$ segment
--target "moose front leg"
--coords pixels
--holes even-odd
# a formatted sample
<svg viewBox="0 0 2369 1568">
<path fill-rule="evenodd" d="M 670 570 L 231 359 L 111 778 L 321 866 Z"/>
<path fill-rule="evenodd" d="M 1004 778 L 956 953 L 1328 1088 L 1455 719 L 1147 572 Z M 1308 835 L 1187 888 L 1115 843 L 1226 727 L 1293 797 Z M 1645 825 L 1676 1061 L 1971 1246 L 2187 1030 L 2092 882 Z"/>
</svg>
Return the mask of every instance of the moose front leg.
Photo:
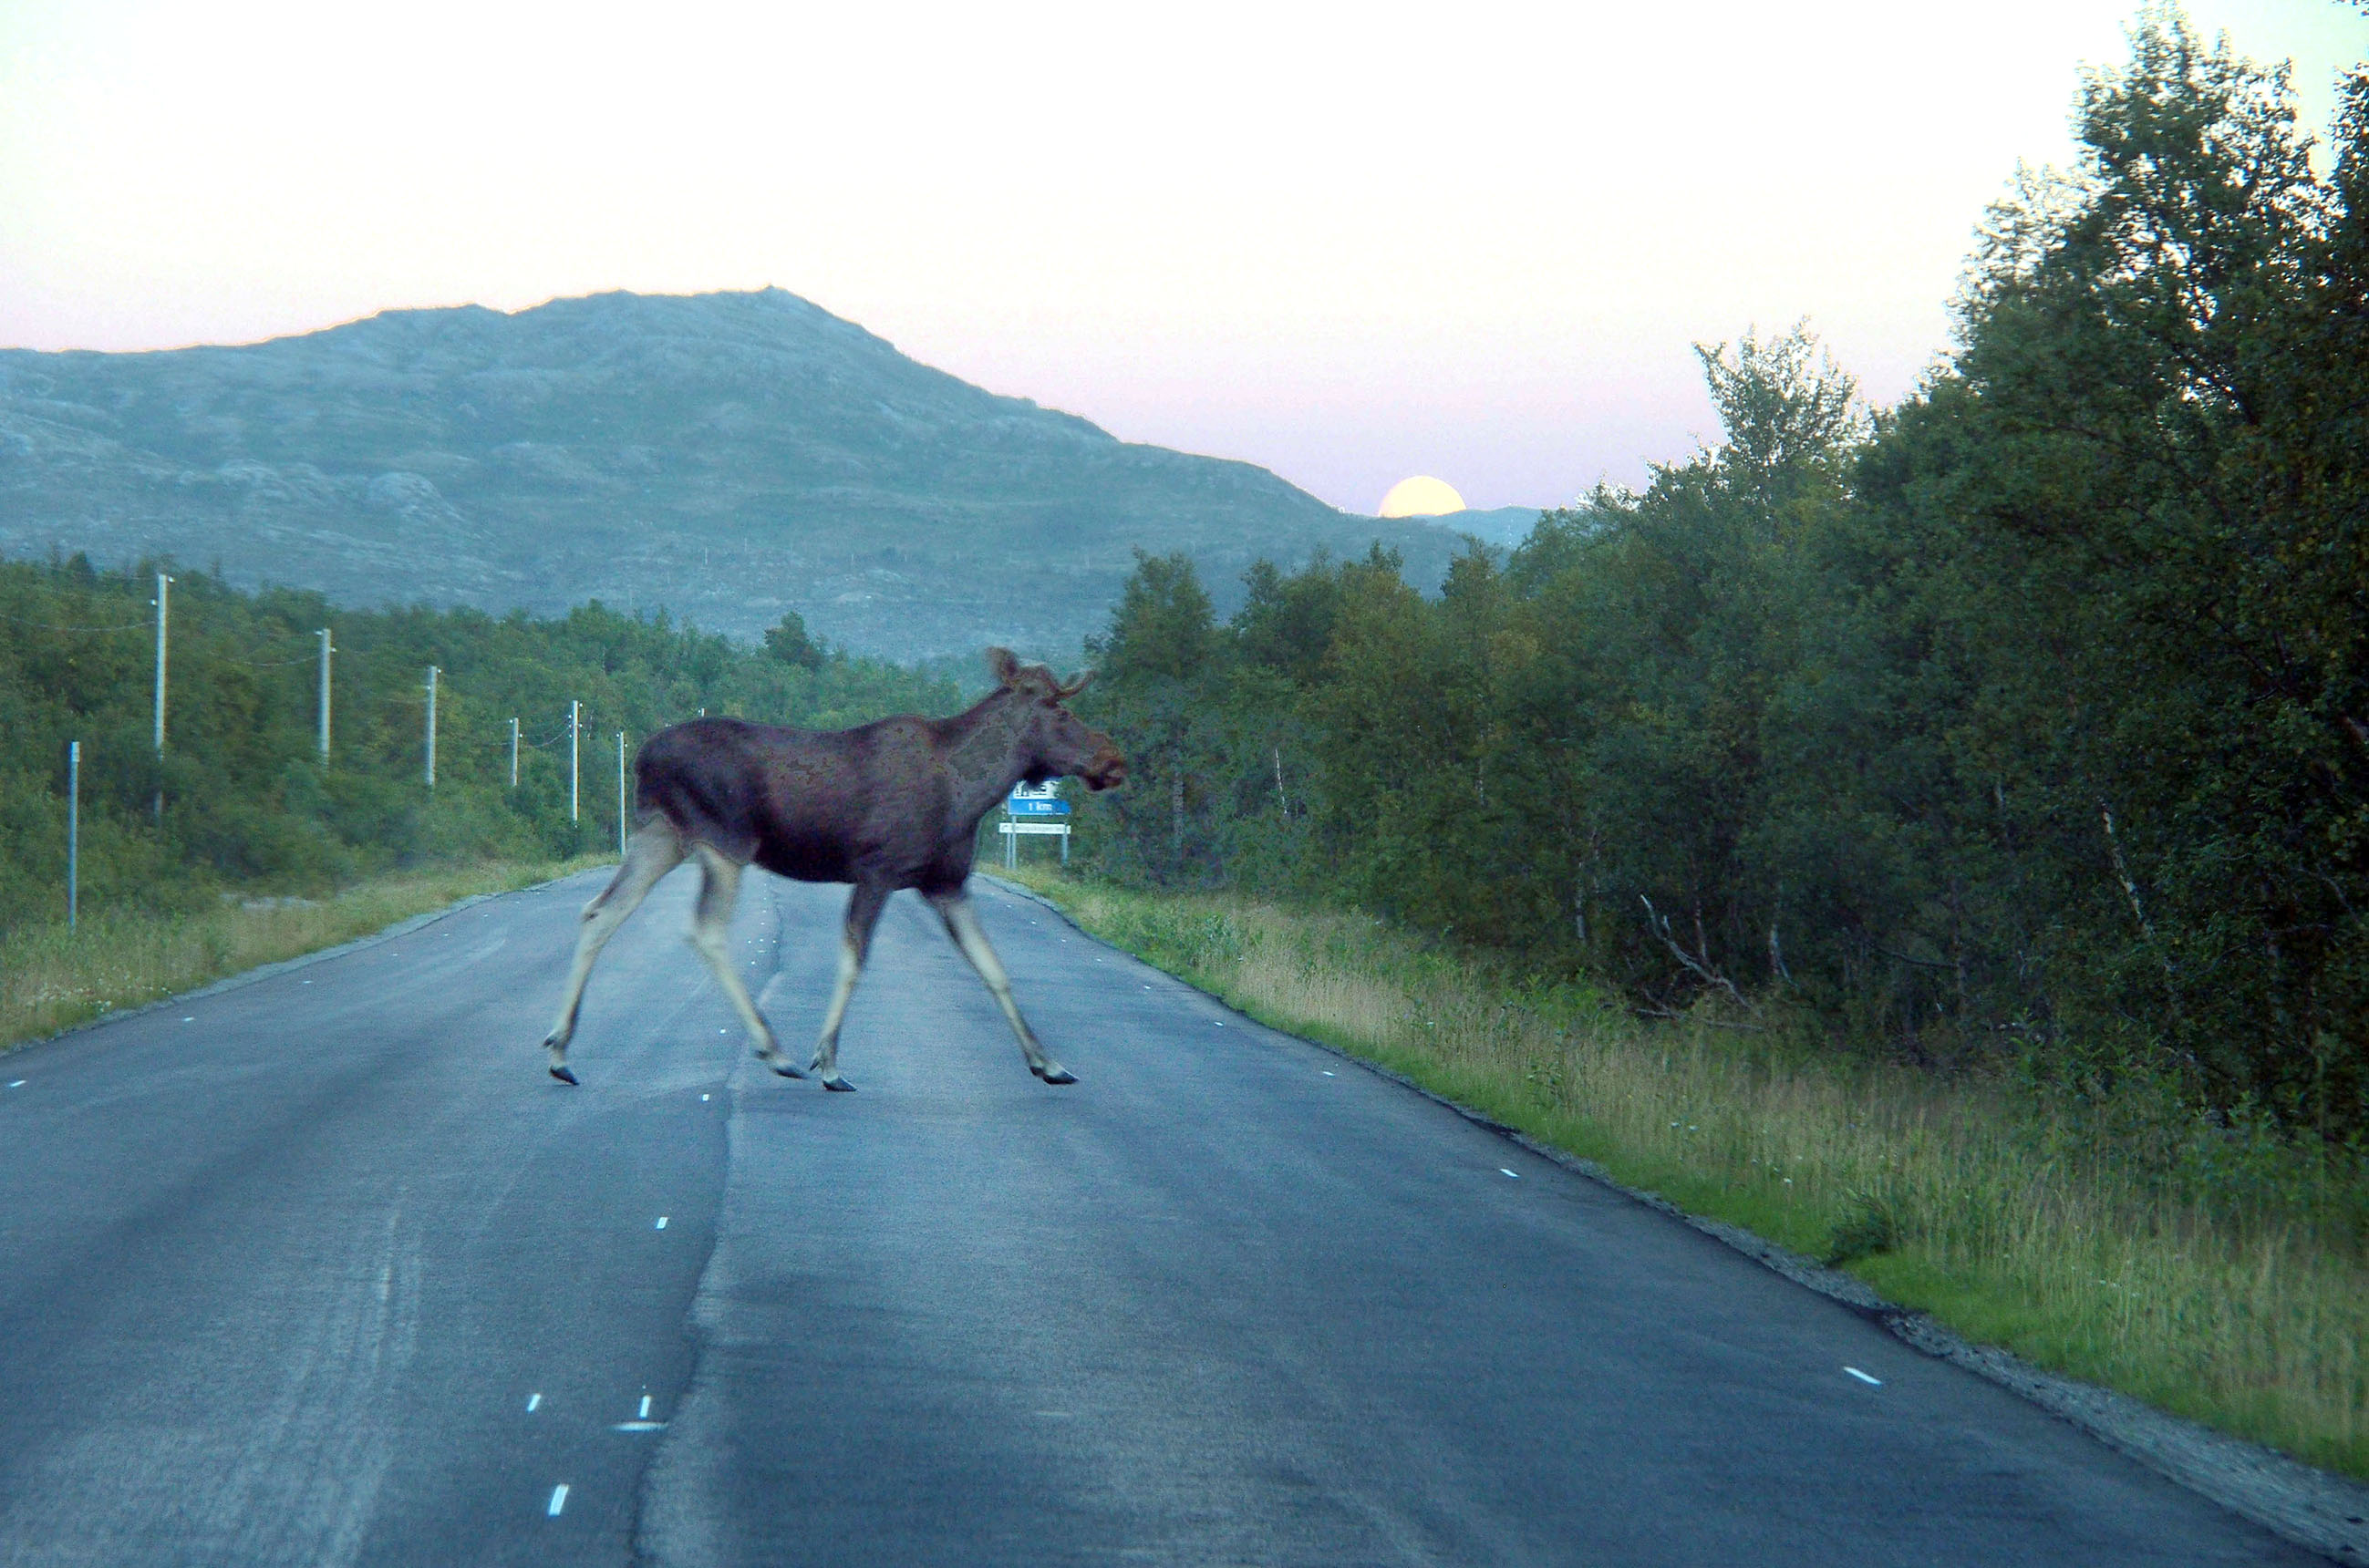
<svg viewBox="0 0 2369 1568">
<path fill-rule="evenodd" d="M 694 848 L 704 876 L 693 915 L 691 940 L 709 967 L 747 1030 L 757 1055 L 778 1073 L 793 1079 L 803 1076 L 781 1048 L 769 1024 L 750 996 L 737 970 L 730 944 L 730 924 L 743 867 L 710 846 L 702 843 Z"/>
<path fill-rule="evenodd" d="M 856 1087 L 839 1074 L 836 1064 L 839 1034 L 854 988 L 868 953 L 869 944 L 891 889 L 867 883 L 856 884 L 843 920 L 838 974 L 810 1069 L 818 1073 L 826 1089 L 850 1093 Z"/>
<path fill-rule="evenodd" d="M 1075 1083 L 1074 1076 L 1046 1054 L 1013 998 L 1008 976 L 993 949 L 966 893 L 958 889 L 953 893 L 930 896 L 930 901 L 941 917 L 951 938 L 981 978 L 1001 1009 L 1016 1036 L 1032 1073 L 1049 1085 Z"/>
</svg>

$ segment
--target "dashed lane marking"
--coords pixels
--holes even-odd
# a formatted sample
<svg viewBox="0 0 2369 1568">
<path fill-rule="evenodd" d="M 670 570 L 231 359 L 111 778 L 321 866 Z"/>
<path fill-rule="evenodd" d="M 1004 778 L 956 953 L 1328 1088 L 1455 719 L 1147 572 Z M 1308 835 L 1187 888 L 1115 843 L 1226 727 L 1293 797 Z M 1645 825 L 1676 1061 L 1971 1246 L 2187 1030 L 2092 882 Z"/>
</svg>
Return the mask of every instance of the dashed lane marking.
<svg viewBox="0 0 2369 1568">
<path fill-rule="evenodd" d="M 532 1393 L 526 1404 L 527 1413 L 532 1413 L 537 1411 L 543 1399 L 542 1395 L 539 1391 Z"/>
<path fill-rule="evenodd" d="M 547 1505 L 546 1514 L 547 1517 L 558 1517 L 562 1513 L 570 1489 L 567 1483 L 560 1483 L 555 1486 Z"/>
<path fill-rule="evenodd" d="M 1520 1179 L 1519 1174 L 1509 1169 L 1501 1167 L 1500 1173 L 1509 1178 L 1518 1180 Z"/>
<path fill-rule="evenodd" d="M 654 1229 L 661 1230 L 667 1228 L 670 1217 L 662 1215 L 656 1219 Z"/>
<path fill-rule="evenodd" d="M 1843 1369 L 1850 1376 L 1871 1386 L 1883 1387 L 1883 1380 L 1868 1374 L 1854 1367 L 1846 1366 Z"/>
<path fill-rule="evenodd" d="M 640 1398 L 636 1419 L 645 1420 L 649 1418 L 652 1402 L 652 1397 L 646 1394 Z"/>
</svg>

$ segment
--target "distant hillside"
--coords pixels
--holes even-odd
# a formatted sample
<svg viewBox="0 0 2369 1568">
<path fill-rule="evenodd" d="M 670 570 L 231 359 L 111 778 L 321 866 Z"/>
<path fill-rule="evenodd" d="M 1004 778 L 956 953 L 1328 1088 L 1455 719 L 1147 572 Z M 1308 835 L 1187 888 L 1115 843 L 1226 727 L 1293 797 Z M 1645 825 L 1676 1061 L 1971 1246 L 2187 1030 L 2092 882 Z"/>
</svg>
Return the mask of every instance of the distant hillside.
<svg viewBox="0 0 2369 1568">
<path fill-rule="evenodd" d="M 1423 520 L 1455 533 L 1471 534 L 1490 544 L 1509 549 L 1521 544 L 1531 532 L 1545 509 L 1538 507 L 1513 506 L 1482 509 L 1466 509 Z"/>
<path fill-rule="evenodd" d="M 392 312 L 329 330 L 249 346 L 123 354 L 0 350 L 0 555 L 83 551 L 109 565 L 153 552 L 222 569 L 234 583 L 309 586 L 356 606 L 402 601 L 553 612 L 590 598 L 640 611 L 662 605 L 705 626 L 752 636 L 793 608 L 834 643 L 902 659 L 972 651 L 988 641 L 1059 655 L 1100 625 L 1138 548 L 1190 551 L 1222 604 L 1253 558 L 1296 562 L 1319 547 L 1361 555 L 1376 538 L 1403 553 L 1411 578 L 1434 583 L 1459 543 L 1447 528 L 1345 515 L 1256 466 L 1122 442 L 1085 420 L 984 391 L 905 358 L 886 341 L 791 294 L 773 290 L 684 297 L 606 293 L 508 315 L 478 307 Z"/>
</svg>

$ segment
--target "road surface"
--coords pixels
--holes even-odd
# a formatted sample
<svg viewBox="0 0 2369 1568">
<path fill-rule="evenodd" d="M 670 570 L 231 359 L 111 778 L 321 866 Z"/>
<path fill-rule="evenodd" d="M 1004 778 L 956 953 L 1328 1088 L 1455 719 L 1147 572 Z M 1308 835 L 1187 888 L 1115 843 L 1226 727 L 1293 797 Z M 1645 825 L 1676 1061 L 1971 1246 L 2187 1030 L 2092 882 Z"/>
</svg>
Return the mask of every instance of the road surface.
<svg viewBox="0 0 2369 1568">
<path fill-rule="evenodd" d="M 1317 1048 L 1267 1032 L 990 886 L 976 891 L 1024 1007 L 1079 1085 L 1035 1082 L 988 997 L 916 898 L 893 901 L 841 1044 L 853 1096 L 776 1079 L 750 1059 L 725 1001 L 681 940 L 693 883 L 678 872 L 616 938 L 592 982 L 568 1090 L 546 1077 L 540 1043 L 591 877 L 465 907 L 403 935 L 0 1058 L 0 1563 L 183 1564 L 2265 1564 L 2319 1562 L 1685 1228 Z M 751 877 L 736 924 L 736 953 L 786 1040 L 810 1038 L 829 988 L 841 892 Z"/>
</svg>

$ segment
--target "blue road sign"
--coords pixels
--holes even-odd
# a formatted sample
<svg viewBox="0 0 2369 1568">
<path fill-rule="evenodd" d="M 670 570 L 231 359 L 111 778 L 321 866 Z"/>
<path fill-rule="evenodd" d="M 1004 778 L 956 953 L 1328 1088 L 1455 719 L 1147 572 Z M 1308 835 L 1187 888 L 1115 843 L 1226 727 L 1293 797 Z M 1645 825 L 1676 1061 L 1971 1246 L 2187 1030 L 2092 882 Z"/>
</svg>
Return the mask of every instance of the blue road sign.
<svg viewBox="0 0 2369 1568">
<path fill-rule="evenodd" d="M 1068 801 L 1054 799 L 1021 798 L 1015 796 L 1007 800 L 1007 810 L 1013 817 L 1055 817 L 1070 815 L 1073 809 Z"/>
</svg>

